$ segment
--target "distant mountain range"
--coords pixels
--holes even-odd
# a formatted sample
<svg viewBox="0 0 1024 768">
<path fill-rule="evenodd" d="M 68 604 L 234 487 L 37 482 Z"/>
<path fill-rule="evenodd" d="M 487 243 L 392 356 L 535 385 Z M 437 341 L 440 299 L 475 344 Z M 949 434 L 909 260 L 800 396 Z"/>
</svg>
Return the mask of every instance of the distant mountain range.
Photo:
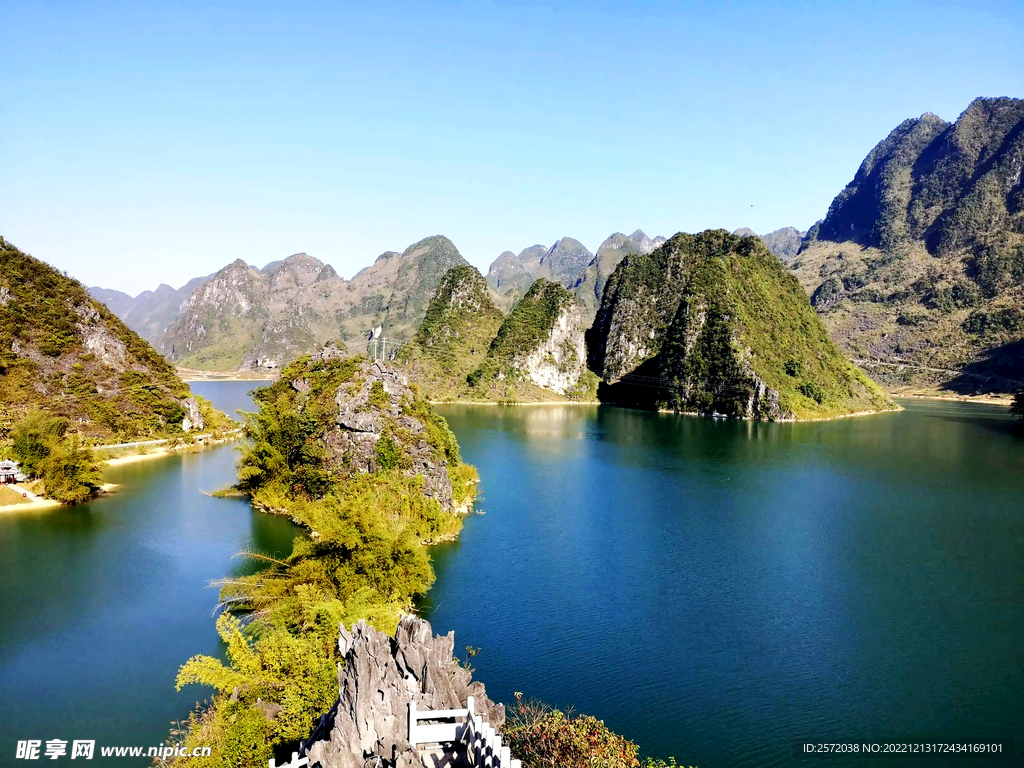
<svg viewBox="0 0 1024 768">
<path fill-rule="evenodd" d="M 388 251 L 347 281 L 329 266 L 302 252 L 273 262 L 260 269 L 239 259 L 213 274 L 195 278 L 178 290 L 165 284 L 135 296 L 100 287 L 89 287 L 89 293 L 180 367 L 214 371 L 276 369 L 298 355 L 318 348 L 331 339 L 347 343 L 353 352 L 365 350 L 372 333 L 391 350 L 408 341 L 423 318 L 435 290 L 449 267 L 468 264 L 448 238 L 434 235 L 411 246 L 402 253 Z M 494 303 L 507 311 L 541 277 L 563 285 L 578 297 L 585 326 L 593 320 L 605 280 L 628 253 L 648 253 L 663 241 L 638 230 L 629 236 L 614 234 L 601 245 L 596 256 L 574 238 L 562 238 L 549 247 L 534 245 L 516 255 L 505 251 L 493 263 L 487 277 Z"/>
<path fill-rule="evenodd" d="M 939 387 L 965 393 L 1014 391 L 1024 384 L 1024 99 L 978 98 L 951 124 L 930 113 L 903 122 L 869 153 L 851 181 L 833 201 L 826 217 L 811 229 L 791 265 L 835 339 L 850 356 L 867 361 L 871 374 L 891 387 Z"/>
<path fill-rule="evenodd" d="M 785 227 L 764 235 L 758 235 L 752 230 L 748 228 L 737 229 L 733 234 L 740 237 L 753 236 L 759 237 L 774 255 L 784 262 L 790 261 L 798 252 L 804 239 L 808 233 L 792 227 Z"/>
<path fill-rule="evenodd" d="M 868 154 L 851 181 L 834 199 L 825 218 L 805 232 L 789 226 L 757 237 L 798 278 L 839 347 L 889 387 L 944 388 L 960 392 L 1008 392 L 1024 387 L 1024 100 L 1007 98 L 977 98 L 953 124 L 930 113 L 901 123 Z M 361 352 L 372 333 L 390 350 L 412 338 L 443 276 L 452 267 L 468 264 L 449 240 L 438 235 L 418 242 L 401 253 L 387 252 L 348 281 L 314 258 L 301 253 L 258 269 L 239 261 L 176 290 L 165 285 L 134 297 L 94 287 L 91 293 L 178 365 L 203 369 L 272 368 L 335 337 Z M 666 241 L 638 230 L 628 236 L 615 232 L 593 253 L 571 237 L 498 255 L 486 276 L 490 302 L 507 314 L 540 278 L 562 286 L 576 297 L 583 327 L 591 327 L 613 274 L 633 256 L 648 256 Z M 733 236 L 753 238 L 753 230 L 740 229 Z"/>
<path fill-rule="evenodd" d="M 410 338 L 418 325 L 442 276 L 450 267 L 467 263 L 448 239 L 438 235 L 417 242 L 402 253 L 387 251 L 348 281 L 338 275 L 333 268 L 302 252 L 258 269 L 239 259 L 210 276 L 195 279 L 176 291 L 166 285 L 133 298 L 120 292 L 94 287 L 88 290 L 180 367 L 216 371 L 274 369 L 335 339 L 349 344 L 354 352 L 363 352 L 372 333 L 393 348 Z"/>
<path fill-rule="evenodd" d="M 486 277 L 488 283 L 496 292 L 502 305 L 507 309 L 525 294 L 537 279 L 542 278 L 559 283 L 574 292 L 580 304 L 585 324 L 589 325 L 595 315 L 604 283 L 621 260 L 630 253 L 649 253 L 666 240 L 663 236 L 652 239 L 640 229 L 627 236 L 617 232 L 605 240 L 595 256 L 577 240 L 567 237 L 556 241 L 550 248 L 540 245 L 529 246 L 517 255 L 510 251 L 505 251 L 491 264 Z"/>
</svg>

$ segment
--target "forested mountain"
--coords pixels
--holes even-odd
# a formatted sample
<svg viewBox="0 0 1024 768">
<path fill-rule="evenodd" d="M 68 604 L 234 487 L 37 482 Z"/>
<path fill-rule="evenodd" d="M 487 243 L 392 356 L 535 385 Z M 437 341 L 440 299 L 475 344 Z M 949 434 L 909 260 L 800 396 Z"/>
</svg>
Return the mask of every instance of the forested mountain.
<svg viewBox="0 0 1024 768">
<path fill-rule="evenodd" d="M 467 378 L 469 386 L 465 396 L 472 399 L 514 402 L 564 398 L 589 399 L 594 397 L 593 384 L 586 376 L 584 330 L 580 308 L 572 294 L 560 283 L 540 278 L 514 306 L 488 347 L 485 358 Z"/>
<path fill-rule="evenodd" d="M 497 307 L 487 282 L 474 266 L 460 265 L 451 268 L 442 279 L 415 335 L 398 353 L 396 363 L 409 372 L 410 378 L 419 384 L 430 399 L 453 399 L 466 388 L 466 377 L 483 363 L 489 347 L 505 317 Z"/>
<path fill-rule="evenodd" d="M 84 443 L 112 442 L 178 435 L 204 423 L 201 408 L 169 363 L 90 294 L 80 283 L 0 239 L 0 423 L 3 438 L 13 423 L 35 409 L 68 420 L 62 430 L 81 436 Z"/>
<path fill-rule="evenodd" d="M 797 281 L 757 237 L 738 237 L 720 229 L 693 235 L 679 233 L 649 255 L 631 255 L 618 266 L 608 282 L 595 323 L 587 335 L 589 365 L 605 382 L 598 394 L 603 401 L 770 420 L 818 418 L 892 407 L 888 399 L 869 378 L 845 359 L 828 336 Z"/>
<path fill-rule="evenodd" d="M 1004 392 L 1019 389 L 1024 375 L 1024 99 L 979 98 L 952 125 L 931 113 L 903 122 L 870 152 L 849 184 L 834 200 L 825 219 L 813 228 L 792 266 L 835 339 L 851 356 L 875 360 L 871 374 L 890 385 L 940 386 L 962 392 Z"/>
<path fill-rule="evenodd" d="M 430 399 L 478 401 L 523 402 L 572 399 L 593 399 L 597 380 L 585 370 L 584 327 L 579 306 L 572 294 L 561 284 L 540 277 L 505 317 L 494 303 L 489 286 L 477 270 L 469 265 L 454 267 L 445 275 L 414 338 L 399 351 L 396 361 Z"/>
</svg>

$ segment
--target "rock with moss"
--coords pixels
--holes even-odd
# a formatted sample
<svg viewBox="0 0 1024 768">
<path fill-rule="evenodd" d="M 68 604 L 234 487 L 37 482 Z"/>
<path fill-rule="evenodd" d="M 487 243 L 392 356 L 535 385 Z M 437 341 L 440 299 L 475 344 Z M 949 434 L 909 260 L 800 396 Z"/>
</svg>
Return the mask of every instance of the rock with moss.
<svg viewBox="0 0 1024 768">
<path fill-rule="evenodd" d="M 348 357 L 344 349 L 330 343 L 313 356 L 299 359 L 284 370 L 280 381 L 270 389 L 280 390 L 296 410 L 316 419 L 316 441 L 323 449 L 323 454 L 312 457 L 318 471 L 326 474 L 335 482 L 358 473 L 370 474 L 388 470 L 399 470 L 406 477 L 419 479 L 424 495 L 437 501 L 445 511 L 467 511 L 472 497 L 463 486 L 466 481 L 459 474 L 461 462 L 456 441 L 445 421 L 435 413 L 419 392 L 410 387 L 407 377 L 396 368 L 383 362 Z"/>
<path fill-rule="evenodd" d="M 609 402 L 771 421 L 830 417 L 893 407 L 891 402 L 865 374 L 850 363 L 833 344 L 800 286 L 757 237 L 739 238 L 723 230 L 710 230 L 696 235 L 678 234 L 650 254 L 629 255 L 610 278 L 594 325 L 588 333 L 589 365 L 606 383 L 599 391 L 600 398 Z"/>
</svg>

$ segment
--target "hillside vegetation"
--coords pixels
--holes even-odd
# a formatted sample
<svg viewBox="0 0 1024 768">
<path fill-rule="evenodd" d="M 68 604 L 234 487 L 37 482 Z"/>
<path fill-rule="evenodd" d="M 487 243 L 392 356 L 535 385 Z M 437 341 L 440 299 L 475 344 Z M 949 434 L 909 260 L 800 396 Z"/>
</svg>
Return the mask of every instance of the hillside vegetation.
<svg viewBox="0 0 1024 768">
<path fill-rule="evenodd" d="M 560 284 L 542 278 L 537 280 L 523 298 L 516 303 L 489 345 L 485 358 L 467 378 L 466 398 L 512 403 L 565 399 L 593 399 L 596 380 L 586 375 L 582 318 L 579 307 L 572 294 Z"/>
<path fill-rule="evenodd" d="M 892 387 L 939 387 L 965 393 L 1012 392 L 1024 383 L 1024 99 L 976 99 L 953 125 L 930 113 L 904 122 L 870 152 L 848 186 L 835 198 L 825 219 L 813 228 L 792 266 L 832 334 L 850 355 L 880 361 L 870 369 L 875 377 Z"/>
<path fill-rule="evenodd" d="M 710 230 L 696 235 L 678 234 L 650 254 L 633 254 L 623 261 L 609 280 L 595 324 L 588 334 L 589 366 L 608 383 L 599 392 L 602 401 L 769 420 L 821 418 L 893 407 L 890 401 L 864 373 L 848 362 L 829 337 L 796 279 L 785 271 L 778 260 L 757 237 L 739 238 L 723 230 Z"/>
<path fill-rule="evenodd" d="M 218 690 L 210 706 L 194 714 L 183 740 L 188 745 L 213 745 L 213 757 L 195 759 L 194 764 L 218 768 L 264 768 L 275 744 L 307 738 L 319 716 L 329 709 L 337 696 L 338 626 L 365 619 L 377 629 L 394 634 L 400 613 L 410 610 L 412 598 L 427 591 L 435 578 L 425 543 L 453 537 L 462 526 L 460 512 L 475 496 L 476 471 L 461 461 L 457 442 L 443 419 L 391 369 L 328 348 L 314 357 L 305 356 L 285 368 L 278 382 L 254 393 L 259 411 L 248 418 L 237 488 L 262 509 L 289 516 L 309 532 L 295 540 L 291 555 L 283 559 L 253 555 L 270 567 L 259 574 L 223 582 L 218 630 L 227 645 L 227 664 L 208 656 L 195 656 L 181 667 L 177 687 L 197 682 Z"/>
<path fill-rule="evenodd" d="M 61 502 L 76 503 L 90 498 L 100 486 L 100 476 L 90 447 L 97 444 L 179 437 L 207 423 L 227 421 L 208 402 L 191 396 L 188 386 L 178 378 L 172 366 L 89 294 L 80 283 L 0 239 L 0 456 L 9 456 L 19 461 L 26 476 L 42 478 L 41 494 Z"/>
<path fill-rule="evenodd" d="M 461 265 L 450 269 L 442 279 L 412 340 L 401 348 L 396 360 L 422 388 L 427 397 L 434 400 L 444 400 L 456 398 L 465 391 L 467 378 L 481 363 L 504 318 L 492 299 L 487 282 L 473 266 Z"/>
<path fill-rule="evenodd" d="M 150 346 L 86 292 L 80 283 L 0 239 L 0 401 L 6 409 L 6 428 L 32 410 L 41 409 L 69 420 L 67 430 L 89 444 L 179 436 L 190 408 L 197 408 L 187 385 L 176 376 L 175 369 Z"/>
</svg>

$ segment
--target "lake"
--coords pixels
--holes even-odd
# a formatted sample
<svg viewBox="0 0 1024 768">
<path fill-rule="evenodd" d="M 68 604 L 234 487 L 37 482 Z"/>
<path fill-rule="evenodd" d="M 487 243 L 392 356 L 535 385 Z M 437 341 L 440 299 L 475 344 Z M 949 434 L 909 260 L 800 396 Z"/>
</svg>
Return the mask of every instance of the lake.
<svg viewBox="0 0 1024 768">
<path fill-rule="evenodd" d="M 254 512 L 246 500 L 211 498 L 202 494 L 232 483 L 237 453 L 227 444 L 210 450 L 127 464 L 104 471 L 105 480 L 121 485 L 119 492 L 87 504 L 40 512 L 0 512 L 0 739 L 0 765 L 30 764 L 15 760 L 17 739 L 96 739 L 96 764 L 149 765 L 149 759 L 100 759 L 97 746 L 157 746 L 166 739 L 173 720 L 185 719 L 205 690 L 193 685 L 176 694 L 173 683 L 179 666 L 195 653 L 223 656 L 212 615 L 218 591 L 207 586 L 210 581 L 252 567 L 232 557 L 246 546 L 287 555 L 298 529 L 287 519 Z M 217 406 L 232 413 L 236 407 L 252 408 L 246 395 L 253 382 L 193 383 L 193 391 L 212 397 Z"/>
<path fill-rule="evenodd" d="M 957 403 L 909 402 L 902 413 L 816 424 L 750 424 L 592 407 L 440 407 L 482 478 L 481 515 L 470 516 L 459 541 L 433 549 L 438 581 L 421 608 L 439 633 L 455 629 L 458 647 L 480 646 L 473 664 L 492 697 L 508 702 L 515 691 L 597 716 L 653 754 L 700 766 L 853 765 L 857 761 L 793 759 L 793 739 L 1008 739 L 1024 734 L 1024 440 L 1013 435 L 1006 409 Z M 208 582 L 246 567 L 231 556 L 248 545 L 286 554 L 297 529 L 286 519 L 254 513 L 245 501 L 202 495 L 232 482 L 237 452 L 228 447 L 121 466 L 105 474 L 121 491 L 87 505 L 43 513 L 0 513 L 0 765 L 13 765 L 17 739 L 86 738 L 108 745 L 158 745 L 204 694 L 197 686 L 174 692 L 176 668 L 193 653 L 221 654 L 211 614 L 218 593 Z M 252 382 L 204 382 L 191 385 L 223 409 L 248 408 Z M 960 759 L 954 765 L 999 765 L 1006 761 Z"/>
<path fill-rule="evenodd" d="M 491 695 L 508 703 L 514 691 L 600 717 L 651 754 L 702 766 L 851 765 L 857 761 L 793 759 L 792 740 L 1019 739 L 1024 732 L 1024 440 L 1013 435 L 1006 409 L 962 403 L 908 402 L 903 413 L 809 424 L 758 424 L 593 407 L 440 407 L 459 439 L 464 458 L 481 470 L 484 515 L 470 518 L 459 541 L 436 551 L 437 584 L 423 605 L 437 630 L 455 629 L 458 647 L 481 647 L 473 663 Z"/>
</svg>

